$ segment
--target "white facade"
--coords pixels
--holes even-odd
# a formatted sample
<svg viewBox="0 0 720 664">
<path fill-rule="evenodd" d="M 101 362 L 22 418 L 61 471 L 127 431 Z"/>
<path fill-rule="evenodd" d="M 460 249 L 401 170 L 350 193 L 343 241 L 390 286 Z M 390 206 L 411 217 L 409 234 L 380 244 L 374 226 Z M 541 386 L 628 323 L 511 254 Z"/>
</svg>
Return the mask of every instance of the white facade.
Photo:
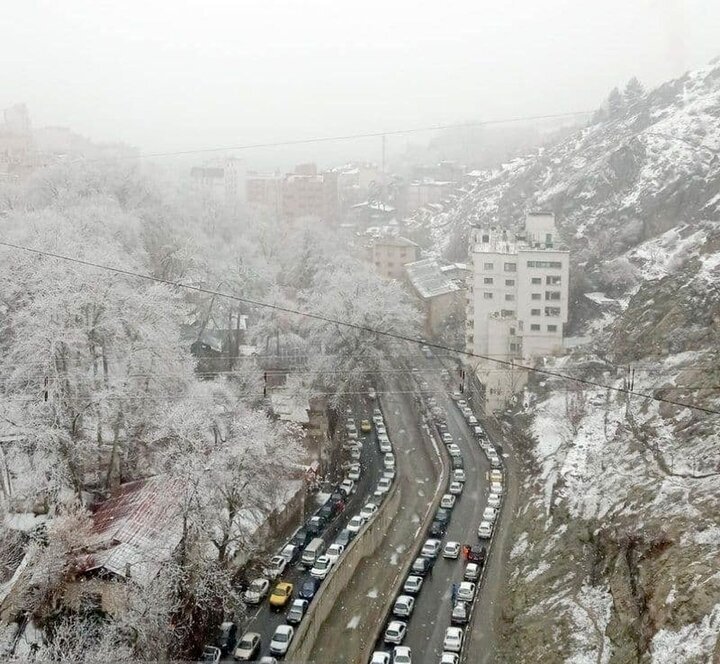
<svg viewBox="0 0 720 664">
<path fill-rule="evenodd" d="M 470 360 L 485 388 L 487 408 L 499 408 L 525 382 L 512 367 L 513 362 L 528 362 L 534 358 L 560 353 L 563 347 L 563 328 L 568 319 L 569 251 L 556 248 L 557 238 L 553 214 L 532 212 L 527 218 L 524 232 L 516 234 L 497 228 L 476 230 L 473 240 L 473 272 L 468 297 L 466 341 L 467 351 L 502 361 L 500 362 Z"/>
</svg>

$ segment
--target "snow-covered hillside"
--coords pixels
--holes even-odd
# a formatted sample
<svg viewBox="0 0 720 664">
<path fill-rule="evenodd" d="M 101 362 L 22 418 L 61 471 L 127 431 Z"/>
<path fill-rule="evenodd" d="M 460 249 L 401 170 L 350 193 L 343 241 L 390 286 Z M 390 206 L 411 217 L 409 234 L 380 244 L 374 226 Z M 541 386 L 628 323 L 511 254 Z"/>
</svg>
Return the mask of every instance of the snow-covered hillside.
<svg viewBox="0 0 720 664">
<path fill-rule="evenodd" d="M 524 460 L 523 504 L 516 519 L 507 598 L 504 606 L 503 661 L 602 663 L 720 662 L 720 416 L 706 412 L 720 409 L 720 116 L 720 61 L 659 87 L 619 116 L 591 125 L 566 140 L 484 175 L 440 212 L 421 212 L 417 218 L 445 251 L 455 255 L 473 224 L 513 226 L 521 222 L 528 207 L 553 210 L 572 255 L 572 332 L 592 337 L 592 342 L 546 364 L 549 369 L 593 379 L 618 391 L 543 377 L 531 381 L 508 431 Z M 624 394 L 629 384 L 646 398 Z"/>
</svg>

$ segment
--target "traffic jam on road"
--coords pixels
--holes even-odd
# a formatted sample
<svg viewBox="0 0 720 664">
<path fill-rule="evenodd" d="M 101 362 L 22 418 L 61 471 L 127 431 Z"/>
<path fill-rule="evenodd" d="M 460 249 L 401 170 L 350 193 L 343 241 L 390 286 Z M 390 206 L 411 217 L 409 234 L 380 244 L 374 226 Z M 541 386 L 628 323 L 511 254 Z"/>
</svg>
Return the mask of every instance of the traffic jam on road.
<svg viewBox="0 0 720 664">
<path fill-rule="evenodd" d="M 306 617 L 315 596 L 335 565 L 340 563 L 347 547 L 375 515 L 395 479 L 395 459 L 381 410 L 375 407 L 371 417 L 363 415 L 357 422 L 349 408 L 343 434 L 343 453 L 349 459 L 343 466 L 346 476 L 330 493 L 321 505 L 267 563 L 259 577 L 251 581 L 242 596 L 247 607 L 258 606 L 258 610 L 243 624 L 241 635 L 233 622 L 222 623 L 218 645 L 206 647 L 202 661 L 217 662 L 223 657 L 240 661 L 257 661 L 268 664 L 283 658 L 290 649 L 298 627 Z"/>
<path fill-rule="evenodd" d="M 442 664 L 456 664 L 461 661 L 466 644 L 465 629 L 470 622 L 484 574 L 487 555 L 502 504 L 504 480 L 500 455 L 489 439 L 461 393 L 453 393 L 452 399 L 463 420 L 463 427 L 471 432 L 473 443 L 483 451 L 486 459 L 482 463 L 490 466 L 490 482 L 487 503 L 477 528 L 477 543 L 467 544 L 475 535 L 474 524 L 466 523 L 455 529 L 455 537 L 460 532 L 464 538 L 461 542 L 446 537 L 453 513 L 461 503 L 468 479 L 463 455 L 450 430 L 450 416 L 434 397 L 427 398 L 426 404 L 432 415 L 434 426 L 448 453 L 451 465 L 446 490 L 426 532 L 426 539 L 412 565 L 395 599 L 383 631 L 370 658 L 370 664 L 411 664 L 413 656 L 409 641 L 417 650 L 421 649 L 408 638 L 413 616 L 423 592 L 436 594 L 428 602 L 432 622 L 436 623 L 444 617 L 437 614 L 437 607 L 441 602 L 437 594 L 448 593 L 451 599 L 451 607 L 442 639 L 441 652 L 434 654 Z M 444 574 L 448 579 L 457 578 L 457 582 L 448 581 L 449 587 L 428 589 L 432 582 L 432 572 L 439 560 L 443 560 Z M 425 642 L 422 651 L 418 655 L 424 663 L 428 661 L 433 649 Z M 453 571 L 453 566 L 462 565 L 462 570 Z M 420 631 L 428 632 L 424 624 Z M 473 502 L 473 496 L 465 499 Z"/>
</svg>

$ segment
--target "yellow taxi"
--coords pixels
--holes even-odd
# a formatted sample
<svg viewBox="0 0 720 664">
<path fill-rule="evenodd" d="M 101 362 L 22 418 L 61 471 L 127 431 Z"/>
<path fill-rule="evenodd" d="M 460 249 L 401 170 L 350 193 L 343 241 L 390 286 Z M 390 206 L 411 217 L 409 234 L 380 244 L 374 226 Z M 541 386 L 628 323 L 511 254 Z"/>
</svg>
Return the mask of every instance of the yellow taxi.
<svg viewBox="0 0 720 664">
<path fill-rule="evenodd" d="M 286 606 L 292 596 L 294 586 L 292 583 L 280 581 L 274 588 L 269 598 L 269 603 L 272 608 L 280 609 Z"/>
<path fill-rule="evenodd" d="M 361 431 L 364 433 L 370 433 L 371 431 L 371 425 L 370 421 L 365 419 L 366 420 L 362 420 L 361 425 Z"/>
</svg>

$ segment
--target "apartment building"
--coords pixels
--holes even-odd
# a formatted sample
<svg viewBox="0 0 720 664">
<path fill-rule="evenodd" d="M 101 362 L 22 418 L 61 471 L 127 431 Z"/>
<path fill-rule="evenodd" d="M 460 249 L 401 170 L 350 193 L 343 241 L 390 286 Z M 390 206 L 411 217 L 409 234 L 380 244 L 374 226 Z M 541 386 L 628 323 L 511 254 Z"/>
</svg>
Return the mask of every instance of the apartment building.
<svg viewBox="0 0 720 664">
<path fill-rule="evenodd" d="M 227 204 L 245 201 L 246 187 L 245 182 L 246 174 L 243 162 L 233 158 L 222 160 L 216 160 L 202 166 L 196 166 L 191 168 L 190 174 L 193 187 L 213 200 Z"/>
<path fill-rule="evenodd" d="M 527 215 L 524 230 L 517 234 L 501 228 L 475 229 L 472 248 L 473 268 L 467 303 L 466 346 L 468 351 L 498 360 L 503 363 L 482 360 L 470 361 L 480 381 L 486 387 L 486 407 L 491 410 L 501 407 L 525 382 L 525 372 L 517 372 L 511 366 L 513 362 L 529 363 L 535 358 L 560 353 L 563 347 L 563 328 L 568 319 L 569 252 L 559 246 L 553 213 L 532 212 Z"/>
<path fill-rule="evenodd" d="M 418 260 L 420 248 L 415 242 L 399 236 L 387 236 L 374 239 L 370 248 L 371 260 L 380 274 L 386 278 L 399 279 L 403 277 L 405 265 Z"/>
</svg>

